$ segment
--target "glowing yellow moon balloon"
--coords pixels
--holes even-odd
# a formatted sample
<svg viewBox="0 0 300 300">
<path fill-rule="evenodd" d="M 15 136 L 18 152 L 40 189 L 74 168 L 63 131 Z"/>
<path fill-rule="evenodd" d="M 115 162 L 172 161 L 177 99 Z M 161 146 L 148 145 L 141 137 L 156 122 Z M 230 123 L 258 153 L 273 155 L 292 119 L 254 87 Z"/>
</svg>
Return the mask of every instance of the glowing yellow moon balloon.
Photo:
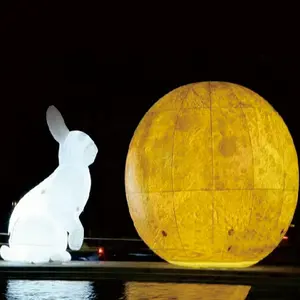
<svg viewBox="0 0 300 300">
<path fill-rule="evenodd" d="M 246 267 L 254 264 L 269 254 L 279 243 L 290 225 L 296 206 L 298 194 L 298 161 L 292 138 L 284 122 L 276 111 L 261 97 L 247 88 L 235 84 L 222 82 L 205 82 L 183 86 L 174 90 L 159 100 L 146 114 L 138 126 L 131 141 L 127 158 L 125 176 L 126 193 L 130 214 L 139 235 L 154 252 L 167 261 L 178 265 L 194 267 Z"/>
</svg>

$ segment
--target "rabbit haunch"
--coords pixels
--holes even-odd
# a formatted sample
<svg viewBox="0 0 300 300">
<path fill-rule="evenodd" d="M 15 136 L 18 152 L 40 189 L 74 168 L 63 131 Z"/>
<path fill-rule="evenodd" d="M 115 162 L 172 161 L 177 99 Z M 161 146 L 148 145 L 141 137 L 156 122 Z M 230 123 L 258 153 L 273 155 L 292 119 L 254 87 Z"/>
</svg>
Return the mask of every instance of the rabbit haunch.
<svg viewBox="0 0 300 300">
<path fill-rule="evenodd" d="M 67 261 L 71 259 L 70 255 L 66 250 L 68 244 L 71 250 L 77 250 L 81 248 L 84 237 L 84 230 L 79 217 L 84 208 L 89 197 L 91 182 L 89 167 L 95 160 L 98 150 L 92 139 L 86 133 L 79 131 L 69 131 L 60 113 L 54 106 L 50 106 L 47 111 L 46 118 L 49 129 L 54 138 L 59 144 L 59 165 L 51 175 L 30 191 L 22 198 L 16 206 L 11 216 L 9 224 L 9 247 L 3 245 L 0 250 L 0 254 L 4 260 L 27 262 Z"/>
</svg>

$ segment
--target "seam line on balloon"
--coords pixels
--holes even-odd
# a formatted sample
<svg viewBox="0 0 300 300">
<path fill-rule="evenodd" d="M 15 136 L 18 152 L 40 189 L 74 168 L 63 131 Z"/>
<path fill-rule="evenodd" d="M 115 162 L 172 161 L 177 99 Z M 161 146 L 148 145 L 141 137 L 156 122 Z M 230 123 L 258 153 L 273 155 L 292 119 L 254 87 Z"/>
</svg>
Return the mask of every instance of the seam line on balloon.
<svg viewBox="0 0 300 300">
<path fill-rule="evenodd" d="M 217 192 L 221 192 L 240 191 L 280 191 L 281 193 L 282 189 L 281 188 L 275 189 L 277 188 L 263 188 L 247 189 L 242 188 L 238 189 L 193 189 L 195 190 L 191 189 L 185 192 L 212 192 L 212 191 Z M 127 191 L 127 193 L 132 194 L 144 194 L 163 193 L 173 193 L 171 192 L 177 193 L 184 192 L 186 191 L 178 190 L 172 190 L 168 191 L 164 190 L 165 191 L 154 191 L 148 192 L 150 191 L 142 192 Z M 284 191 L 296 192 L 297 191 L 296 187 L 295 189 L 284 189 Z"/>
<path fill-rule="evenodd" d="M 277 226 L 276 226 L 278 229 L 279 221 L 279 220 L 281 216 L 284 205 L 283 206 L 285 198 L 284 195 L 284 189 L 282 189 L 282 198 L 281 205 L 277 220 Z"/>
<path fill-rule="evenodd" d="M 249 127 L 247 120 L 246 115 L 243 109 L 241 101 L 236 94 L 232 91 L 232 92 L 238 101 L 240 106 L 243 117 L 248 130 L 248 132 L 250 144 L 252 155 L 252 161 L 253 179 L 253 185 L 252 190 L 256 191 L 255 187 L 254 164 L 254 158 L 253 145 L 250 132 Z M 249 216 L 249 221 L 248 226 L 249 228 L 252 218 L 252 216 L 254 208 L 254 203 L 253 194 L 251 195 L 252 203 L 251 208 Z M 251 190 L 250 188 L 249 190 Z"/>
<path fill-rule="evenodd" d="M 201 108 L 203 108 L 210 109 L 210 107 L 209 107 L 204 103 L 199 94 L 195 91 L 193 87 L 191 87 L 192 92 L 198 97 L 199 97 L 199 98 L 201 102 L 204 107 Z M 192 109 L 199 108 L 201 107 L 194 107 L 196 108 L 190 108 Z M 186 109 L 185 107 L 184 109 Z"/>
<path fill-rule="evenodd" d="M 175 210 L 174 183 L 174 158 L 175 140 L 177 124 L 179 117 L 179 115 L 182 109 L 184 100 L 184 97 L 182 97 L 181 105 L 178 111 L 174 126 L 173 138 L 172 153 L 171 167 L 172 185 L 173 201 L 173 210 L 174 218 L 178 236 L 181 244 L 181 246 L 187 258 L 187 254 L 182 241 L 179 230 L 178 223 Z M 188 93 L 190 89 L 189 87 L 189 90 L 186 92 Z"/>
<path fill-rule="evenodd" d="M 277 220 L 277 227 L 278 229 L 279 221 L 279 220 L 281 216 L 284 204 L 283 206 L 283 204 L 285 199 L 284 195 L 285 187 L 285 180 L 286 176 L 284 170 L 284 156 L 285 152 L 284 149 L 284 145 L 281 145 L 283 150 L 282 159 L 282 166 L 283 178 L 282 195 L 281 207 L 279 213 Z M 282 141 L 282 139 L 279 140 Z"/>
<path fill-rule="evenodd" d="M 212 101 L 211 88 L 211 84 L 212 83 L 208 82 L 208 86 L 210 103 L 210 120 L 211 138 L 211 149 L 212 167 L 212 171 L 211 169 L 212 175 L 212 245 L 214 242 L 214 208 L 215 210 L 214 203 L 214 190 L 215 186 L 214 177 L 214 163 L 213 144 L 213 137 L 212 118 Z"/>
<path fill-rule="evenodd" d="M 254 166 L 255 168 L 254 162 L 254 158 L 253 145 L 251 136 L 248 123 L 247 120 L 246 115 L 243 109 L 241 100 L 240 99 L 234 92 L 231 88 L 232 95 L 233 94 L 237 100 L 239 104 L 244 121 L 247 128 L 250 145 L 251 149 L 252 157 L 252 170 L 253 185 L 252 190 L 255 190 L 255 179 Z M 253 193 L 251 199 L 252 199 L 252 203 L 249 216 L 249 219 L 248 228 L 251 222 L 252 216 L 254 209 L 254 205 Z M 251 190 L 250 188 L 249 190 Z"/>
<path fill-rule="evenodd" d="M 253 185 L 252 189 L 256 188 L 255 187 L 255 179 L 254 170 L 255 162 L 253 149 L 253 145 L 251 136 L 249 126 L 246 115 L 243 109 L 241 100 L 239 98 L 234 92 L 232 89 L 233 88 L 230 88 L 232 93 L 237 100 L 238 101 L 245 124 L 246 128 L 247 128 L 250 145 L 251 149 L 252 157 L 252 173 Z"/>
</svg>

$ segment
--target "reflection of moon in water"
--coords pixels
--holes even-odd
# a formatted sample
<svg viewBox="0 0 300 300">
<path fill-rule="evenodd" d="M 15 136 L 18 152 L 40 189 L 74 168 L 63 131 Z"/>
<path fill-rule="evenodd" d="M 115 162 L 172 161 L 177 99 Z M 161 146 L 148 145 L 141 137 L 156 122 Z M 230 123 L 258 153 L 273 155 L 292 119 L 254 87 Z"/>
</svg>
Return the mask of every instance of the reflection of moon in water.
<svg viewBox="0 0 300 300">
<path fill-rule="evenodd" d="M 249 292 L 251 287 L 249 286 L 210 284 L 189 284 L 159 283 L 153 283 L 131 282 L 127 282 L 125 286 L 125 290 L 126 300 L 154 299 L 159 300 L 166 300 L 170 299 L 183 300 L 187 299 L 192 300 L 200 299 L 213 300 L 245 300 Z"/>
<path fill-rule="evenodd" d="M 60 299 L 75 299 L 85 299 L 89 300 L 92 299 L 96 299 L 93 288 L 92 282 L 86 281 L 70 281 L 48 280 L 8 280 L 7 287 L 5 295 L 7 300 L 33 300 L 37 299 L 41 300 Z"/>
</svg>

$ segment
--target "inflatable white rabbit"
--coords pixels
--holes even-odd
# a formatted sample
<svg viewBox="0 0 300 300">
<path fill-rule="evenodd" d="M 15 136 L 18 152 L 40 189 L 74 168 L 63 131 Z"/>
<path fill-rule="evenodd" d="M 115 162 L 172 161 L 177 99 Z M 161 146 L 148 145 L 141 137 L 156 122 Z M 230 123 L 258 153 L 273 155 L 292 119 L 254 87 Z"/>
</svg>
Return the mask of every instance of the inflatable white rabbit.
<svg viewBox="0 0 300 300">
<path fill-rule="evenodd" d="M 9 223 L 9 246 L 2 246 L 0 250 L 0 254 L 3 259 L 7 261 L 12 261 L 34 263 L 42 263 L 51 261 L 62 262 L 70 261 L 71 257 L 67 251 L 67 244 L 71 250 L 79 250 L 82 245 L 84 237 L 84 230 L 79 217 L 84 208 L 89 197 L 91 182 L 89 167 L 94 161 L 98 151 L 97 147 L 91 138 L 83 132 L 79 131 L 69 131 L 60 113 L 54 106 L 50 106 L 47 111 L 46 116 L 48 127 L 55 140 L 59 143 L 59 165 L 51 175 L 30 191 L 19 201 L 12 213 Z"/>
</svg>

